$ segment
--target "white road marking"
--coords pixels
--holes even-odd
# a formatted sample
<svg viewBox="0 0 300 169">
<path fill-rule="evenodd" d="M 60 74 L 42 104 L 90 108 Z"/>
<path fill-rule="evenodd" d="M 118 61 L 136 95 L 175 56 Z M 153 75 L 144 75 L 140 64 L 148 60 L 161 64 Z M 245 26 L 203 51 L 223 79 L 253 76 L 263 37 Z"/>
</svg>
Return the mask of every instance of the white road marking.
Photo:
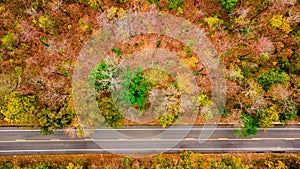
<svg viewBox="0 0 300 169">
<path fill-rule="evenodd" d="M 231 151 L 235 152 L 242 151 L 300 151 L 300 148 L 290 148 L 274 147 L 270 147 L 268 148 L 184 148 L 186 149 L 178 148 L 147 148 L 139 149 L 135 148 L 129 149 L 130 148 L 122 149 L 56 149 L 36 150 L 0 150 L 0 153 L 15 153 L 42 152 L 98 152 L 96 151 L 101 152 L 105 151 L 112 152 L 122 152 L 126 153 L 129 151 L 141 151 L 139 152 L 148 151 L 146 152 L 153 151 L 178 151 L 182 150 L 197 151 Z"/>
<path fill-rule="evenodd" d="M 269 140 L 300 140 L 300 138 L 223 138 L 207 139 L 191 138 L 173 139 L 163 138 L 165 139 L 159 138 L 149 138 L 147 139 L 143 138 L 139 139 L 135 138 L 134 139 L 126 138 L 118 138 L 116 139 L 84 139 L 64 140 L 60 139 L 40 140 L 1 140 L 0 143 L 4 143 L 21 142 L 92 142 L 90 141 L 99 142 L 109 142 L 128 141 L 144 141 L 144 142 L 156 140 L 159 141 L 201 141 L 205 140 L 210 141 L 250 141 Z"/>
</svg>

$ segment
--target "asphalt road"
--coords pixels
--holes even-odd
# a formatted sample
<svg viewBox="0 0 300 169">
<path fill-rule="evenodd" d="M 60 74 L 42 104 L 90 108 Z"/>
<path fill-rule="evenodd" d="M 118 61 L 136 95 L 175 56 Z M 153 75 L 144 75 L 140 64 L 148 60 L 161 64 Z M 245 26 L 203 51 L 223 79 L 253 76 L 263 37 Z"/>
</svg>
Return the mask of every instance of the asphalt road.
<svg viewBox="0 0 300 169">
<path fill-rule="evenodd" d="M 155 127 L 131 127 L 117 130 L 113 129 L 101 129 L 95 130 L 93 135 L 88 138 L 80 138 L 72 139 L 65 135 L 62 130 L 58 130 L 52 135 L 43 136 L 38 130 L 33 130 L 14 128 L 0 127 L 0 155 L 33 154 L 65 154 L 106 153 L 131 154 L 142 153 L 153 154 L 166 152 L 170 153 L 177 152 L 181 150 L 190 150 L 198 152 L 212 153 L 233 152 L 300 152 L 300 127 L 268 128 L 266 133 L 260 128 L 258 134 L 254 137 L 241 138 L 234 135 L 234 129 L 229 127 L 220 127 L 216 128 L 212 127 L 195 126 L 191 128 L 184 126 L 178 126 L 174 128 L 167 129 L 163 129 Z"/>
</svg>

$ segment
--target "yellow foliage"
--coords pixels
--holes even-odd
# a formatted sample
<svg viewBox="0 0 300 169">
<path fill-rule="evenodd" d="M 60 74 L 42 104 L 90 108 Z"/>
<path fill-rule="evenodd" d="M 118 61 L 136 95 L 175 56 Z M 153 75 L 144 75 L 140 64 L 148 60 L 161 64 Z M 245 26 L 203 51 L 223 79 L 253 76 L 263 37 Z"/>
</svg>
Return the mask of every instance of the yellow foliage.
<svg viewBox="0 0 300 169">
<path fill-rule="evenodd" d="M 1 105 L 0 107 L 0 111 L 4 116 L 5 117 L 4 120 L 11 122 L 17 122 L 26 123 L 30 122 L 33 118 L 33 113 L 35 109 L 35 97 L 33 96 L 22 96 L 17 93 L 17 92 L 11 92 L 9 95 L 5 96 L 4 101 L 4 105 Z"/>
<path fill-rule="evenodd" d="M 119 18 L 126 14 L 126 11 L 122 8 L 120 8 L 112 6 L 110 9 L 108 9 L 107 17 L 110 19 L 113 19 L 115 17 Z"/>
<path fill-rule="evenodd" d="M 49 29 L 54 27 L 55 26 L 55 22 L 53 20 L 52 21 L 48 15 L 44 15 L 42 16 L 38 19 L 39 27 L 43 29 L 47 29 L 47 28 Z"/>
<path fill-rule="evenodd" d="M 273 122 L 279 121 L 279 113 L 276 109 L 275 106 L 274 106 L 267 108 L 268 109 L 258 111 L 258 116 L 259 122 L 261 127 L 271 127 L 273 126 Z"/>
<path fill-rule="evenodd" d="M 287 34 L 292 31 L 291 30 L 290 26 L 287 22 L 287 19 L 282 16 L 284 15 L 275 15 L 271 18 L 270 23 L 270 27 L 273 28 L 278 28 L 280 29 L 285 33 Z"/>
<path fill-rule="evenodd" d="M 78 164 L 76 165 L 71 162 L 69 162 L 67 167 L 65 168 L 68 169 L 83 169 L 83 166 L 82 166 Z"/>
<path fill-rule="evenodd" d="M 195 67 L 199 62 L 198 58 L 196 57 L 191 57 L 189 58 L 185 58 L 184 60 L 185 64 L 189 67 Z"/>
<path fill-rule="evenodd" d="M 201 107 L 210 106 L 213 104 L 213 103 L 206 94 L 206 92 L 205 94 L 204 92 L 200 94 L 198 98 L 198 103 Z"/>
<path fill-rule="evenodd" d="M 223 20 L 221 20 L 215 16 L 213 17 L 204 18 L 204 21 L 208 24 L 209 28 L 213 29 L 217 26 L 223 23 Z"/>
</svg>

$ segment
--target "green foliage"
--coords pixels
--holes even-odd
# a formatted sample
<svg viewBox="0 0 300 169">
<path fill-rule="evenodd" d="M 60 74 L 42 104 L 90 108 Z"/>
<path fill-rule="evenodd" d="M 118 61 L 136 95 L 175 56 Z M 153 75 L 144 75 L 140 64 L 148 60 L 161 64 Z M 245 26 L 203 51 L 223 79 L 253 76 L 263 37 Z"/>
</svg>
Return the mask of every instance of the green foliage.
<svg viewBox="0 0 300 169">
<path fill-rule="evenodd" d="M 267 73 L 263 73 L 261 74 L 257 77 L 257 81 L 264 90 L 269 90 L 271 86 L 272 85 L 278 83 L 285 85 L 290 79 L 289 75 L 284 72 L 280 72 L 277 70 L 272 70 Z"/>
<path fill-rule="evenodd" d="M 110 92 L 112 86 L 111 81 L 113 77 L 114 73 L 115 75 L 116 70 L 113 64 L 108 64 L 104 62 L 102 62 L 99 64 L 93 69 L 88 77 L 90 82 L 91 82 L 94 84 L 95 88 L 95 90 L 99 92 L 102 91 L 109 90 Z"/>
<path fill-rule="evenodd" d="M 239 0 L 218 0 L 219 3 L 221 3 L 223 8 L 226 9 L 227 14 L 228 13 L 232 12 L 233 8 Z"/>
<path fill-rule="evenodd" d="M 169 0 L 169 1 L 166 5 L 167 8 L 172 9 L 172 10 L 178 8 L 176 7 L 180 7 L 185 3 L 181 0 Z"/>
<path fill-rule="evenodd" d="M 51 168 L 49 164 L 47 163 L 37 163 L 32 166 L 30 165 L 26 168 L 31 169 L 50 169 Z"/>
<path fill-rule="evenodd" d="M 152 84 L 146 80 L 146 79 L 143 75 L 141 68 L 139 68 L 135 71 L 131 71 L 129 67 L 125 72 L 125 74 L 121 77 L 123 81 L 122 82 L 121 84 L 122 90 L 120 94 L 120 98 L 122 103 L 126 105 L 132 105 L 142 111 L 146 109 L 146 105 L 148 100 L 149 95 L 148 92 L 152 86 Z"/>
<path fill-rule="evenodd" d="M 95 0 L 89 0 L 88 4 L 92 7 L 92 8 L 97 9 L 99 6 L 98 2 Z"/>
<path fill-rule="evenodd" d="M 34 116 L 34 112 L 36 108 L 36 99 L 34 96 L 26 95 L 21 95 L 16 92 L 11 92 L 9 95 L 5 96 L 3 105 L 0 105 L 0 113 L 4 116 L 4 120 L 11 122 L 29 123 L 32 122 Z"/>
<path fill-rule="evenodd" d="M 1 38 L 2 48 L 5 49 L 13 49 L 15 46 L 17 41 L 16 40 L 13 33 L 9 33 L 5 35 Z"/>
<path fill-rule="evenodd" d="M 189 151 L 181 151 L 180 154 L 180 158 L 179 165 L 184 168 L 189 168 L 191 169 L 192 167 L 191 156 L 191 152 Z"/>
<path fill-rule="evenodd" d="M 147 0 L 149 3 L 154 4 L 159 7 L 160 7 L 160 0 Z"/>
<path fill-rule="evenodd" d="M 126 168 L 127 169 L 132 167 L 131 164 L 130 158 L 126 157 L 122 159 L 122 166 Z"/>
<path fill-rule="evenodd" d="M 279 117 L 281 121 L 292 120 L 293 120 L 297 117 L 298 111 L 298 107 L 297 107 L 295 102 L 291 100 L 285 100 L 287 101 L 283 101 L 279 103 L 279 105 L 281 109 L 279 113 Z"/>
<path fill-rule="evenodd" d="M 176 14 L 178 17 L 178 15 L 183 13 L 183 9 L 180 7 L 178 7 L 177 10 Z"/>
<path fill-rule="evenodd" d="M 256 135 L 257 133 L 257 129 L 260 127 L 258 118 L 255 116 L 250 115 L 245 113 L 242 114 L 242 119 L 244 123 L 244 126 L 242 130 L 235 130 L 235 134 L 238 135 L 242 135 L 240 136 L 246 137 L 252 135 Z"/>
<path fill-rule="evenodd" d="M 65 103 L 63 107 L 58 112 L 49 108 L 43 108 L 37 115 L 38 119 L 39 118 L 41 133 L 46 134 L 53 134 L 53 133 L 55 130 L 64 128 L 71 124 L 76 115 L 71 98 L 68 98 Z"/>
<path fill-rule="evenodd" d="M 13 163 L 9 162 L 3 162 L 2 164 L 1 162 L 0 168 L 7 169 L 13 169 L 14 166 Z"/>
<path fill-rule="evenodd" d="M 117 56 L 121 56 L 121 48 L 113 48 L 111 49 L 113 53 L 117 54 Z"/>
<path fill-rule="evenodd" d="M 156 46 L 158 49 L 161 45 L 161 40 L 157 40 L 159 41 L 156 41 Z"/>
<path fill-rule="evenodd" d="M 243 163 L 240 157 L 239 159 L 238 157 L 233 156 L 230 158 L 223 158 L 222 161 L 224 165 L 222 168 L 230 168 L 243 169 L 247 169 L 250 168 L 243 164 Z M 220 164 L 217 168 L 221 166 Z"/>
<path fill-rule="evenodd" d="M 184 50 L 186 53 L 187 57 L 190 57 L 192 53 L 192 48 L 188 46 L 186 46 L 185 45 Z"/>
<path fill-rule="evenodd" d="M 130 0 L 113 0 L 116 1 L 118 3 L 119 3 L 123 4 L 128 2 Z"/>
<path fill-rule="evenodd" d="M 116 128 L 121 127 L 123 126 L 122 121 L 123 116 L 122 115 L 117 109 L 111 97 L 103 97 L 105 98 L 100 98 L 98 101 L 98 106 L 100 110 L 100 112 L 104 117 L 106 121 L 111 127 Z"/>
</svg>

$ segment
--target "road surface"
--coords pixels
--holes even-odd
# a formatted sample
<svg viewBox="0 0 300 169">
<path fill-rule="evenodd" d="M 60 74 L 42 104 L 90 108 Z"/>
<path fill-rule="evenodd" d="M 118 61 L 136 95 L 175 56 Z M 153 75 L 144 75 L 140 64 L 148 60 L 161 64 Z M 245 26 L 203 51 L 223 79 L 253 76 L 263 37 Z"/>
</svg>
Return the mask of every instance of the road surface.
<svg viewBox="0 0 300 169">
<path fill-rule="evenodd" d="M 52 135 L 43 136 L 38 129 L 29 130 L 17 128 L 0 127 L 0 155 L 35 154 L 72 154 L 101 153 L 112 153 L 127 154 L 142 153 L 153 154 L 166 152 L 171 153 L 179 152 L 181 150 L 191 150 L 197 152 L 213 153 L 232 152 L 300 152 L 300 127 L 284 127 L 268 128 L 266 133 L 263 129 L 259 129 L 258 134 L 253 137 L 241 138 L 234 135 L 234 128 L 227 127 L 207 128 L 203 128 L 203 126 L 195 126 L 191 128 L 184 126 L 179 126 L 169 129 L 162 129 L 156 126 L 150 127 L 130 127 L 118 130 L 110 129 L 99 129 L 94 131 L 94 135 L 88 138 L 80 138 L 72 139 L 65 135 L 62 130 L 58 130 Z M 202 134 L 209 134 L 208 139 Z"/>
</svg>

